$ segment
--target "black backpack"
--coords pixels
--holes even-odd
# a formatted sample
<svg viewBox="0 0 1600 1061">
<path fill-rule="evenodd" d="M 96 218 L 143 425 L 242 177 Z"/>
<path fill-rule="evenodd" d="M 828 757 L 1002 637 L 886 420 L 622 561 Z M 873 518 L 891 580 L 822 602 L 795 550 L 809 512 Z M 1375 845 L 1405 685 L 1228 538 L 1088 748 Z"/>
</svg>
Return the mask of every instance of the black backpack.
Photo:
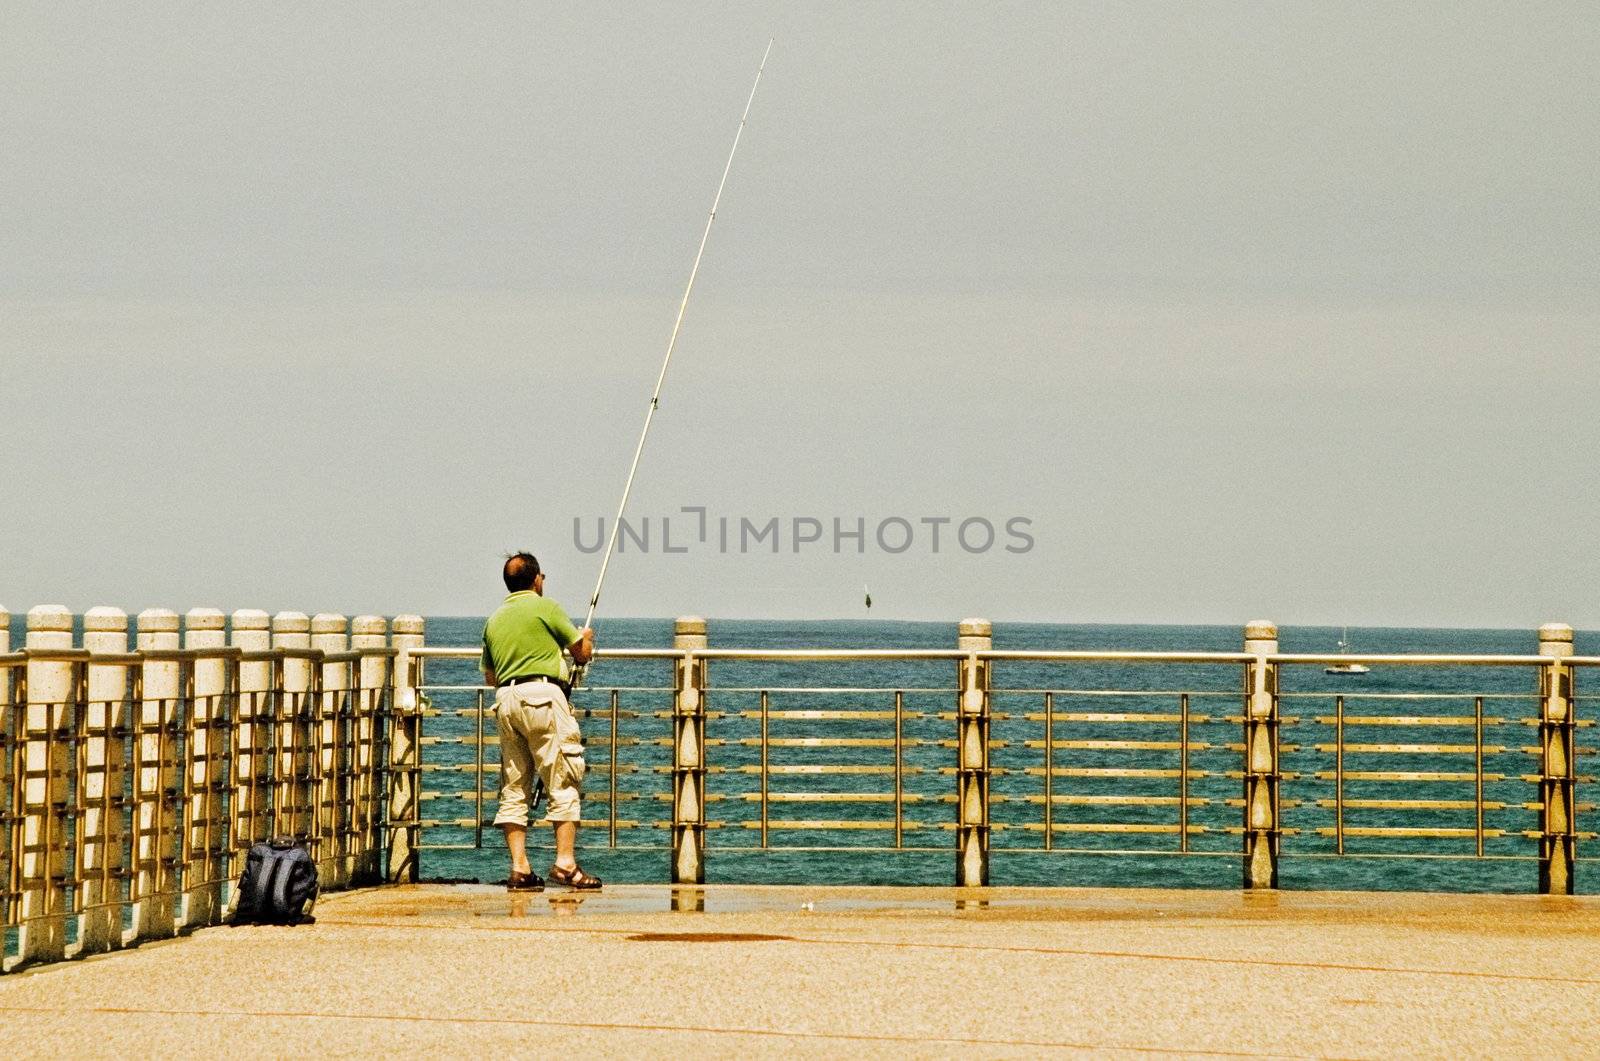
<svg viewBox="0 0 1600 1061">
<path fill-rule="evenodd" d="M 313 904 L 318 893 L 318 877 L 316 865 L 302 843 L 292 838 L 281 837 L 253 845 L 247 856 L 244 871 L 239 883 L 232 924 L 295 924 L 308 914 L 307 903 Z"/>
</svg>

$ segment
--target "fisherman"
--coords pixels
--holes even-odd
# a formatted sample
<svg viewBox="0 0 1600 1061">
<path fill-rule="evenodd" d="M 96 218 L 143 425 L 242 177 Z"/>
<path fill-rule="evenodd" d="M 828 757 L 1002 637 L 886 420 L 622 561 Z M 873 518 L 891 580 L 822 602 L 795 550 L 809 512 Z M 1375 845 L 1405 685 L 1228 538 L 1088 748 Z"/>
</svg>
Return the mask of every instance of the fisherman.
<svg viewBox="0 0 1600 1061">
<path fill-rule="evenodd" d="M 509 892 L 541 891 L 545 882 L 531 868 L 525 851 L 531 786 L 538 782 L 548 797 L 547 819 L 553 826 L 556 853 L 549 881 L 581 890 L 599 889 L 602 881 L 580 868 L 574 855 L 580 815 L 580 785 L 586 770 L 580 731 L 568 699 L 570 694 L 569 671 L 562 649 L 567 649 L 576 663 L 585 664 L 593 657 L 594 639 L 592 628 L 577 629 L 561 607 L 543 596 L 545 574 L 532 554 L 520 551 L 506 558 L 502 574 L 509 595 L 486 623 L 483 639 L 482 667 L 487 685 L 496 687 L 496 714 L 501 752 L 501 784 L 495 824 L 502 827 L 510 857 Z"/>
</svg>

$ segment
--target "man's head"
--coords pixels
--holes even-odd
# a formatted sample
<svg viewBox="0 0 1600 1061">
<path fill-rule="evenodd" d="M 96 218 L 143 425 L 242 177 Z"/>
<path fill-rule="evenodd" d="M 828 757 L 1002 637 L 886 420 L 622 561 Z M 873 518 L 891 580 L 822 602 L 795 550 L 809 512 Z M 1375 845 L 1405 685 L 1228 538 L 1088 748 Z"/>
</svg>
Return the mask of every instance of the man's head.
<svg viewBox="0 0 1600 1061">
<path fill-rule="evenodd" d="M 515 592 L 537 588 L 536 584 L 542 573 L 537 559 L 531 554 L 524 551 L 507 556 L 503 568 L 503 579 L 508 592 Z"/>
</svg>

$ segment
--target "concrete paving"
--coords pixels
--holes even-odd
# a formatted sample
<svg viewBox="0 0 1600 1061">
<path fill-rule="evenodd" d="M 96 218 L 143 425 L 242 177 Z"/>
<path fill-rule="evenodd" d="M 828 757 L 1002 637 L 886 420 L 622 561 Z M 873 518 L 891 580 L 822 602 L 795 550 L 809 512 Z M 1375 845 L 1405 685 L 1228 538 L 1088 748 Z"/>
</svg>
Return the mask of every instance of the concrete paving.
<svg viewBox="0 0 1600 1061">
<path fill-rule="evenodd" d="M 944 889 L 614 886 L 584 897 L 562 890 L 516 897 L 489 886 L 424 885 L 359 891 L 325 897 L 312 927 L 208 929 L 186 938 L 0 978 L 0 1023 L 13 1053 L 26 1056 L 445 1055 L 973 1056 L 1030 1057 L 1048 1053 L 1342 1057 L 1600 1055 L 1600 899 L 1525 896 L 1020 889 Z"/>
</svg>

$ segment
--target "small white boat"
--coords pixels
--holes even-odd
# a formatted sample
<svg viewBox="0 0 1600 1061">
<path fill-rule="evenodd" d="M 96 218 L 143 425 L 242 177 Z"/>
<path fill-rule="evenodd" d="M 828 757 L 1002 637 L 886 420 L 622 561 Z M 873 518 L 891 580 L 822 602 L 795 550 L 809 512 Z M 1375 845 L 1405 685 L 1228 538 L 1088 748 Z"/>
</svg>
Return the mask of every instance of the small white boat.
<svg viewBox="0 0 1600 1061">
<path fill-rule="evenodd" d="M 1330 665 L 1324 669 L 1326 674 L 1362 674 L 1369 673 L 1370 668 L 1358 662 L 1347 662 Z M 1338 650 L 1340 655 L 1348 655 L 1351 647 L 1348 637 L 1348 628 L 1344 628 L 1340 639 L 1337 643 Z"/>
</svg>

